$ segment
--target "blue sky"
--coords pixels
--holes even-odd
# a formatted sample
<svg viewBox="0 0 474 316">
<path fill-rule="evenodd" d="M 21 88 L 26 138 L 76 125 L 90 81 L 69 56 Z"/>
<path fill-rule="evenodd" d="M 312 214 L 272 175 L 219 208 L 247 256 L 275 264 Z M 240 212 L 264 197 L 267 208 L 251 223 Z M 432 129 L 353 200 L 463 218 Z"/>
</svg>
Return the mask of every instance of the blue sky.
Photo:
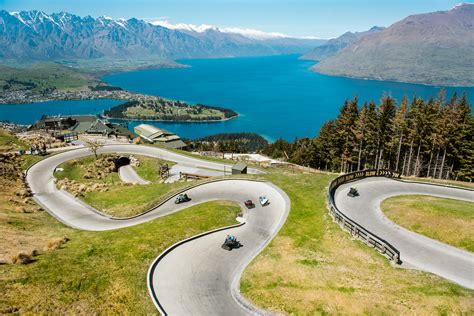
<svg viewBox="0 0 474 316">
<path fill-rule="evenodd" d="M 16 11 L 36 9 L 50 13 L 64 11 L 83 16 L 90 15 L 94 17 L 105 15 L 115 18 L 128 18 L 133 17 L 149 19 L 166 19 L 173 23 L 209 24 L 224 27 L 252 28 L 268 32 L 278 32 L 296 36 L 313 36 L 323 38 L 336 37 L 348 30 L 353 31 L 361 31 L 366 30 L 375 25 L 382 26 L 387 26 L 409 15 L 441 10 L 447 10 L 458 4 L 460 0 L 394 0 L 390 1 L 380 0 L 132 0 L 0 0 L 0 8 L 11 12 Z"/>
</svg>

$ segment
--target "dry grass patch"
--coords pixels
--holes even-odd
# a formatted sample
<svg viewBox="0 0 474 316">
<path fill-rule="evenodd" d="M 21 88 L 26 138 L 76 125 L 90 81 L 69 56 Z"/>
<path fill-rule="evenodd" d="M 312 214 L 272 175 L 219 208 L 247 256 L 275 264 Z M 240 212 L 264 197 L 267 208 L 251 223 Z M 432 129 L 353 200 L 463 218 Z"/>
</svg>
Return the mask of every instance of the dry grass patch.
<svg viewBox="0 0 474 316">
<path fill-rule="evenodd" d="M 387 216 L 396 223 L 408 229 L 454 246 L 474 252 L 474 203 L 471 202 L 417 195 L 418 196 L 399 196 L 387 199 L 382 204 L 382 209 Z"/>
<path fill-rule="evenodd" d="M 61 237 L 59 238 L 55 238 L 49 241 L 47 247 L 48 250 L 54 250 L 60 248 L 64 245 L 69 241 L 69 238 L 67 237 Z"/>
<path fill-rule="evenodd" d="M 335 233 L 329 233 L 320 245 L 321 251 L 302 251 L 287 237 L 277 237 L 273 243 L 272 249 L 260 257 L 245 272 L 241 286 L 242 291 L 256 303 L 266 308 L 279 313 L 297 315 L 332 314 L 389 314 L 396 315 L 411 314 L 426 315 L 438 314 L 445 310 L 455 314 L 474 312 L 474 301 L 471 292 L 442 280 L 438 277 L 413 270 L 406 270 L 389 265 L 384 258 L 357 248 L 366 246 Z M 341 248 L 335 248 L 335 243 Z"/>
<path fill-rule="evenodd" d="M 12 263 L 17 264 L 28 264 L 33 262 L 36 261 L 35 257 L 39 254 L 37 250 L 35 249 L 28 253 L 26 252 L 21 252 L 16 255 L 12 257 Z"/>
<path fill-rule="evenodd" d="M 47 225 L 41 226 L 37 224 L 44 224 L 47 216 L 41 212 L 41 208 L 31 200 L 30 193 L 27 189 L 23 180 L 23 170 L 33 163 L 41 158 L 37 156 L 21 156 L 13 154 L 4 154 L 0 153 L 0 245 L 0 262 L 4 264 L 13 262 L 24 263 L 33 260 L 36 255 L 37 249 L 46 249 L 48 240 L 58 237 L 60 229 L 56 231 L 51 229 Z M 12 136 L 7 136 L 16 142 L 20 142 Z M 0 133 L 0 143 L 4 138 Z"/>
</svg>

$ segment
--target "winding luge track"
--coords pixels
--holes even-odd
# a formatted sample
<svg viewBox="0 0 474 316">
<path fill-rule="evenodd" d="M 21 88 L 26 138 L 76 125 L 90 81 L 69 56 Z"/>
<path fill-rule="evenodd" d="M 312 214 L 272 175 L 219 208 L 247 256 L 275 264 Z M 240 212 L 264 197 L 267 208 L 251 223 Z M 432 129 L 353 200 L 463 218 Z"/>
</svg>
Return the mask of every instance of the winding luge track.
<svg viewBox="0 0 474 316">
<path fill-rule="evenodd" d="M 189 202 L 176 206 L 172 198 L 143 215 L 127 219 L 114 219 L 103 214 L 56 187 L 53 175 L 55 168 L 60 164 L 69 160 L 91 155 L 88 149 L 83 148 L 69 151 L 49 157 L 35 164 L 28 170 L 26 179 L 33 193 L 33 198 L 53 216 L 65 224 L 78 229 L 97 231 L 116 229 L 139 224 L 175 212 L 193 205 L 214 200 L 230 200 L 241 204 L 248 197 L 258 203 L 258 196 L 265 195 L 270 199 L 271 204 L 263 208 L 259 205 L 245 213 L 245 224 L 208 234 L 184 243 L 165 254 L 160 255 L 152 265 L 147 281 L 149 290 L 154 303 L 162 314 L 183 315 L 234 315 L 264 313 L 247 302 L 239 293 L 238 287 L 241 274 L 245 267 L 270 241 L 276 234 L 286 219 L 290 208 L 289 198 L 282 190 L 267 182 L 231 179 L 207 183 L 189 189 L 185 192 L 193 199 Z M 133 145 L 108 145 L 101 148 L 100 153 L 124 153 L 144 155 L 173 161 L 189 168 L 223 170 L 223 164 L 196 159 L 153 147 Z M 228 252 L 220 248 L 226 234 L 231 232 L 238 236 L 244 247 Z M 248 169 L 249 173 L 262 173 L 257 169 Z"/>
<path fill-rule="evenodd" d="M 118 173 L 120 178 L 123 182 L 128 183 L 143 185 L 150 184 L 150 181 L 147 181 L 141 178 L 136 172 L 131 165 L 126 165 L 118 168 Z"/>
<path fill-rule="evenodd" d="M 474 202 L 474 191 L 465 189 L 420 183 L 408 182 L 380 177 L 373 177 L 346 183 L 337 188 L 334 199 L 338 209 L 347 216 L 361 225 L 368 230 L 386 240 L 400 251 L 400 258 L 403 265 L 433 273 L 471 289 L 474 289 L 474 254 L 448 245 L 408 230 L 394 223 L 385 216 L 380 208 L 381 202 L 387 198 L 399 195 L 426 195 Z M 353 186 L 357 187 L 360 196 L 353 198 L 347 196 L 348 189 Z"/>
</svg>

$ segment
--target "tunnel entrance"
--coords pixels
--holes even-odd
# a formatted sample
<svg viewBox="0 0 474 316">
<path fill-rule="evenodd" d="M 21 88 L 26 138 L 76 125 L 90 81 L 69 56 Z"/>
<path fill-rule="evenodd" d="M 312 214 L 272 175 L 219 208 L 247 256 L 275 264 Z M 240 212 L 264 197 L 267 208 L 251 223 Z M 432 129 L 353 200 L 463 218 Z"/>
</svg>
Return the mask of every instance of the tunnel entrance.
<svg viewBox="0 0 474 316">
<path fill-rule="evenodd" d="M 115 168 L 117 171 L 119 167 L 125 166 L 130 164 L 130 158 L 126 156 L 120 156 L 116 158 L 114 162 L 115 164 Z"/>
</svg>

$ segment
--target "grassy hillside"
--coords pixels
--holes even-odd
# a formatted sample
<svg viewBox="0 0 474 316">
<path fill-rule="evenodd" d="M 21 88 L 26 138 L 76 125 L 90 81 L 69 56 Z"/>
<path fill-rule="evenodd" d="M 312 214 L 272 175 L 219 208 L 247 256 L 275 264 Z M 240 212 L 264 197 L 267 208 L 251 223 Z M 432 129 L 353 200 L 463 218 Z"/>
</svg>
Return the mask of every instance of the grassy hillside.
<svg viewBox="0 0 474 316">
<path fill-rule="evenodd" d="M 95 86 L 100 82 L 97 78 L 83 71 L 51 63 L 44 63 L 31 65 L 26 68 L 16 68 L 0 65 L 0 92 L 4 91 L 23 90 L 27 89 L 36 92 L 41 92 L 49 90 L 85 89 L 89 86 Z"/>
<path fill-rule="evenodd" d="M 27 149 L 29 146 L 25 143 L 21 141 L 6 131 L 7 130 L 0 129 L 0 153 L 5 152 L 11 151 L 15 151 L 21 149 Z"/>
<path fill-rule="evenodd" d="M 474 203 L 470 202 L 439 198 L 428 196 L 398 196 L 385 200 L 382 204 L 382 209 L 389 219 L 402 226 L 413 231 L 448 244 L 474 252 Z"/>
<path fill-rule="evenodd" d="M 0 313 L 63 314 L 130 314 L 139 315 L 154 314 L 156 310 L 148 295 L 145 278 L 148 267 L 157 255 L 175 242 L 211 229 L 233 224 L 240 207 L 226 202 L 210 202 L 193 207 L 172 215 L 129 228 L 104 232 L 89 232 L 76 230 L 66 227 L 45 213 L 41 214 L 34 223 L 27 216 L 22 221 L 29 229 L 40 233 L 40 229 L 66 234 L 70 240 L 63 246 L 53 251 L 41 252 L 37 262 L 27 265 L 0 265 Z"/>
<path fill-rule="evenodd" d="M 135 58 L 131 59 L 127 58 L 98 58 L 94 59 L 60 60 L 56 63 L 66 66 L 75 68 L 98 76 L 109 73 L 127 71 L 131 71 L 139 69 L 146 69 L 151 68 L 155 69 L 160 68 L 168 68 L 187 67 L 171 60 L 167 60 L 156 58 L 157 59 L 149 58 Z"/>
<path fill-rule="evenodd" d="M 266 169 L 270 174 L 262 176 L 283 189 L 290 197 L 292 206 L 289 218 L 276 238 L 251 264 L 244 274 L 241 283 L 241 292 L 256 304 L 264 308 L 281 313 L 299 315 L 328 314 L 380 314 L 389 315 L 412 314 L 472 314 L 474 310 L 474 292 L 427 273 L 396 268 L 372 249 L 353 239 L 331 220 L 327 212 L 325 197 L 327 185 L 334 175 L 308 174 L 282 169 Z M 26 265 L 14 264 L 0 264 L 0 313 L 39 314 L 131 314 L 140 315 L 157 313 L 146 291 L 145 275 L 150 263 L 164 249 L 175 242 L 203 231 L 233 223 L 240 208 L 228 202 L 207 203 L 133 227 L 105 232 L 91 232 L 75 230 L 65 226 L 27 200 L 22 210 L 18 209 L 17 190 L 11 185 L 5 185 L 0 198 L 0 250 L 13 255 L 23 250 L 30 252 L 36 250 L 35 262 Z M 125 196 L 130 204 L 136 203 L 137 196 L 131 197 L 129 189 L 142 190 L 142 186 L 116 186 L 116 201 Z M 63 171 L 80 180 L 81 169 L 79 164 L 79 171 L 71 169 Z M 160 193 L 156 189 L 154 193 L 141 197 L 149 202 Z"/>
</svg>

